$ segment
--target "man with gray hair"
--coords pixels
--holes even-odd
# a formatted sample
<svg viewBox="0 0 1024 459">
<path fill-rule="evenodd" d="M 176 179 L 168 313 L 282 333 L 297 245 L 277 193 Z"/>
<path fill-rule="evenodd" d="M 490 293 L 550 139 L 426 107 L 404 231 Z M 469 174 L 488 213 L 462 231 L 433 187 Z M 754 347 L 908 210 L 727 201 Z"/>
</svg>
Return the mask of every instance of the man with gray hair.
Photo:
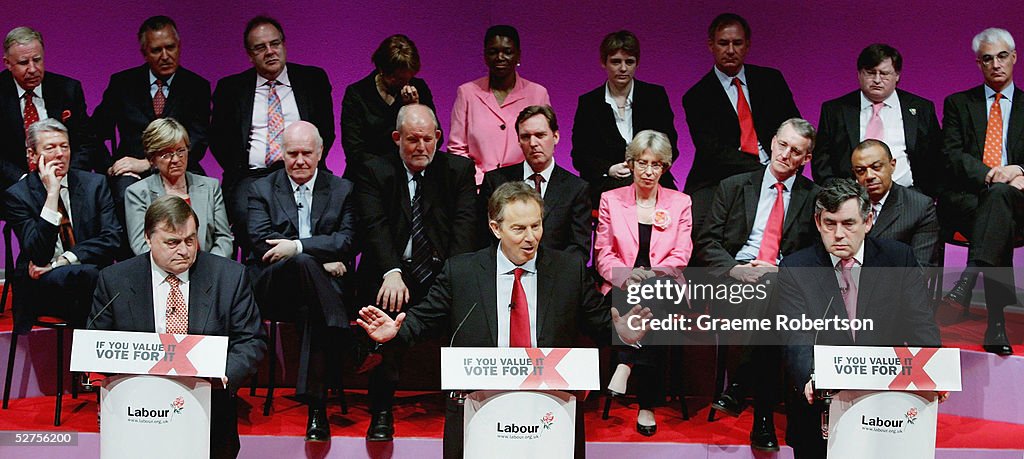
<svg viewBox="0 0 1024 459">
<path fill-rule="evenodd" d="M 969 308 L 972 292 L 979 272 L 984 272 L 985 301 L 988 312 L 988 326 L 983 342 L 985 350 L 1000 355 L 1013 354 L 1004 324 L 1003 307 L 1018 303 L 1011 267 L 1013 246 L 1024 218 L 1024 143 L 1024 93 L 1013 84 L 1013 67 L 1017 58 L 1013 37 L 1006 30 L 989 27 L 974 37 L 972 45 L 978 67 L 984 78 L 984 84 L 949 96 L 945 100 L 943 126 L 945 155 L 950 163 L 947 189 L 941 194 L 938 203 L 938 214 L 941 226 L 947 230 L 959 232 L 970 241 L 967 268 L 945 298 L 949 302 Z"/>
<path fill-rule="evenodd" d="M 58 120 L 66 127 L 72 153 L 70 166 L 76 169 L 91 170 L 90 163 L 95 145 L 87 129 L 88 114 L 81 83 L 74 79 L 51 72 L 44 72 L 44 51 L 42 34 L 28 27 L 16 27 L 9 32 L 4 41 L 4 63 L 6 70 L 0 72 L 0 187 L 5 189 L 23 176 L 33 166 L 26 164 L 23 154 L 26 143 L 26 131 L 32 123 L 48 118 Z"/>
<path fill-rule="evenodd" d="M 16 292 L 13 304 L 16 333 L 27 333 L 38 315 L 58 315 L 77 328 L 83 326 L 90 307 L 99 269 L 110 264 L 121 240 L 122 228 L 115 217 L 113 203 L 104 178 L 100 175 L 69 168 L 72 156 L 67 128 L 56 119 L 48 118 L 33 124 L 28 130 L 27 158 L 36 170 L 6 190 L 4 201 L 7 221 L 12 225 L 21 249 L 12 279 Z"/>
<path fill-rule="evenodd" d="M 793 447 L 796 458 L 823 458 L 826 454 L 821 415 L 824 405 L 815 395 L 813 378 L 813 344 L 873 346 L 940 346 L 940 337 L 933 316 L 923 274 L 910 247 L 898 241 L 866 237 L 873 225 L 870 199 L 866 190 L 851 179 L 836 179 L 818 193 L 815 203 L 814 221 L 822 243 L 790 254 L 780 264 L 778 282 L 771 298 L 774 309 L 791 319 L 810 318 L 871 320 L 873 327 L 854 331 L 834 328 L 817 332 L 813 329 L 787 331 L 784 337 L 787 374 L 794 387 L 787 391 L 787 444 Z"/>
</svg>

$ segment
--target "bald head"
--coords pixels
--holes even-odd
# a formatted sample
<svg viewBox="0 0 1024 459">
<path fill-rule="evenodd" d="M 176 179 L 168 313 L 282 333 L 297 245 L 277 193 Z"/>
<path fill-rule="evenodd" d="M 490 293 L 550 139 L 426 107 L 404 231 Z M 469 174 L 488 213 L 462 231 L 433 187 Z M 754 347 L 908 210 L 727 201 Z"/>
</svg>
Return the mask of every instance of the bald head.
<svg viewBox="0 0 1024 459">
<path fill-rule="evenodd" d="M 418 104 L 412 104 L 401 107 L 397 117 L 397 130 L 391 134 L 398 148 L 403 161 L 411 172 L 419 172 L 425 169 L 431 162 L 435 154 L 437 141 L 441 134 L 437 127 L 436 119 L 432 110 L 427 106 Z"/>
<path fill-rule="evenodd" d="M 283 134 L 284 160 L 286 172 L 293 181 L 301 185 L 312 179 L 322 156 L 323 146 L 323 141 L 315 125 L 301 120 L 293 123 L 286 128 Z"/>
</svg>

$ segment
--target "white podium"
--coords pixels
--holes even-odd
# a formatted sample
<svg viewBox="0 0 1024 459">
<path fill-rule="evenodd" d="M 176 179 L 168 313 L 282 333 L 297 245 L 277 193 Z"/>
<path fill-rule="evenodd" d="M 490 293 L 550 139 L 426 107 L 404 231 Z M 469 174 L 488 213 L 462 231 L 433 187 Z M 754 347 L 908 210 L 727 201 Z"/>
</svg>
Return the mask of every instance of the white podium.
<svg viewBox="0 0 1024 459">
<path fill-rule="evenodd" d="M 828 430 L 828 459 L 852 459 L 888 457 L 934 459 L 938 408 L 936 391 L 962 391 L 960 368 L 959 349 L 951 348 L 864 347 L 859 346 L 815 346 L 815 389 L 841 390 L 832 397 L 829 407 Z"/>
<path fill-rule="evenodd" d="M 464 421 L 464 458 L 477 458 L 572 457 L 575 443 L 576 399 L 568 390 L 595 390 L 600 387 L 598 349 L 582 348 L 441 348 L 442 389 L 475 391 L 466 398 Z"/>
<path fill-rule="evenodd" d="M 227 337 L 85 330 L 75 330 L 72 348 L 71 371 L 116 373 L 105 380 L 100 390 L 100 457 L 104 459 L 138 458 L 208 458 L 210 450 L 211 382 L 201 378 L 212 378 L 218 386 L 226 368 Z"/>
</svg>

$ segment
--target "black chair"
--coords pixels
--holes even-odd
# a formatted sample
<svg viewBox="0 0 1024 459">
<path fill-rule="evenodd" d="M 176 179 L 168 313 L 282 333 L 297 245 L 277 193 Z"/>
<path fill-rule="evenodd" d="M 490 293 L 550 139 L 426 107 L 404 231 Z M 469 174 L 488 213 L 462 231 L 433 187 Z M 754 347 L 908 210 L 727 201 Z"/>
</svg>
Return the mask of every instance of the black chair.
<svg viewBox="0 0 1024 459">
<path fill-rule="evenodd" d="M 0 315 L 4 312 L 8 301 L 10 290 L 10 275 L 13 271 L 15 266 L 12 243 L 14 237 L 12 233 L 12 229 L 9 223 L 3 222 L 2 234 L 3 232 L 5 254 L 4 258 L 5 276 L 2 292 L 2 296 L 0 296 Z"/>
<path fill-rule="evenodd" d="M 61 421 L 63 387 L 65 366 L 64 361 L 64 333 L 72 328 L 69 323 L 59 318 L 44 316 L 37 318 L 34 325 L 53 329 L 57 332 L 56 353 L 56 400 L 54 420 L 54 426 L 61 426 Z M 9 357 L 5 380 L 2 408 L 7 410 L 9 402 L 17 344 L 18 334 L 12 332 L 9 353 Z M 72 398 L 78 399 L 78 386 L 72 380 L 71 389 Z"/>
</svg>

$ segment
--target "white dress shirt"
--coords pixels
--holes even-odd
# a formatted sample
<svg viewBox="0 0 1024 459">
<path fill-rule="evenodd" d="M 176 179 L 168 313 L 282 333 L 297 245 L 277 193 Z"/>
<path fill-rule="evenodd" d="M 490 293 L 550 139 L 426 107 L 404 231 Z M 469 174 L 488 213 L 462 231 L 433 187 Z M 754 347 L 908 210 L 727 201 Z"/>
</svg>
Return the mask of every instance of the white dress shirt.
<svg viewBox="0 0 1024 459">
<path fill-rule="evenodd" d="M 736 260 L 745 263 L 749 262 L 757 258 L 766 226 L 778 193 L 774 185 L 779 182 L 769 168 L 765 168 L 764 174 L 758 200 L 756 213 L 751 232 L 745 244 L 736 255 Z M 796 174 L 783 181 L 783 206 L 787 211 L 791 199 L 792 189 L 796 179 Z M 782 257 L 781 249 L 776 264 L 781 261 Z"/>
<path fill-rule="evenodd" d="M 625 101 L 625 106 L 622 112 L 625 113 L 620 115 L 620 110 L 615 100 L 610 91 L 609 84 L 605 84 L 605 102 L 609 104 L 613 112 L 617 128 L 620 134 L 627 144 L 633 140 L 633 112 L 632 107 L 635 83 L 631 81 L 629 92 Z"/>
<path fill-rule="evenodd" d="M 912 187 L 914 182 L 906 150 L 907 149 L 901 104 L 895 90 L 889 97 L 882 102 L 884 104 L 879 113 L 884 128 L 882 140 L 889 146 L 893 158 L 897 161 L 892 177 L 893 181 L 906 187 Z M 872 102 L 861 92 L 860 97 L 861 102 L 859 116 L 860 141 L 865 140 L 867 125 L 873 114 Z"/>
<path fill-rule="evenodd" d="M 45 107 L 45 102 L 42 96 L 42 82 L 38 86 L 33 89 L 34 94 L 33 98 L 33 102 L 36 108 L 40 120 L 46 119 L 49 117 Z M 27 91 L 16 83 L 15 85 L 19 99 L 22 117 L 24 117 L 25 101 L 24 96 Z"/>
<path fill-rule="evenodd" d="M 733 78 L 738 78 L 743 85 L 742 86 L 744 97 L 752 114 L 754 110 L 750 97 L 747 81 L 745 77 L 745 67 L 742 67 L 735 77 L 730 77 L 716 67 L 712 67 L 715 73 L 723 87 L 731 103 L 733 109 L 738 113 L 737 105 L 738 103 L 738 95 L 737 88 L 732 82 Z M 758 140 L 758 153 L 760 164 L 767 164 L 770 160 L 770 155 Z"/>
<path fill-rule="evenodd" d="M 412 200 L 415 198 L 417 190 L 417 182 L 413 179 L 414 173 L 409 170 L 407 165 L 403 162 L 403 168 L 405 169 L 407 180 L 407 184 L 410 200 L 410 205 L 412 204 Z M 412 234 L 410 230 L 410 234 L 402 254 L 402 260 L 410 260 L 412 256 Z M 396 267 L 385 272 L 382 278 L 393 272 L 402 272 L 401 268 Z M 425 169 L 420 172 L 421 176 L 421 180 L 427 174 Z"/>
<path fill-rule="evenodd" d="M 884 208 L 885 203 L 888 197 L 891 193 L 891 187 L 882 198 L 877 202 L 872 202 L 871 206 L 874 214 L 873 221 L 875 223 L 877 223 L 880 213 Z"/>
<path fill-rule="evenodd" d="M 166 333 L 166 319 L 168 300 L 170 292 L 170 285 L 167 281 L 168 273 L 161 269 L 154 261 L 150 255 L 151 267 L 154 322 L 154 331 L 157 333 Z M 179 285 L 186 307 L 189 305 L 189 270 L 175 276 L 180 280 Z"/>
<path fill-rule="evenodd" d="M 498 347 L 509 347 L 512 304 L 511 300 L 515 277 L 514 269 L 518 267 L 525 270 L 520 279 L 526 295 L 529 308 L 529 316 L 531 335 L 531 347 L 537 347 L 537 279 L 536 256 L 521 266 L 517 266 L 508 259 L 499 246 L 497 250 L 496 271 L 497 278 L 496 307 Z"/>
<path fill-rule="evenodd" d="M 540 174 L 543 179 L 541 186 L 541 197 L 544 198 L 555 164 L 553 158 L 547 168 L 540 172 Z M 534 180 L 531 178 L 535 173 L 527 161 L 522 162 L 523 168 L 523 179 L 531 188 L 536 186 Z"/>
<path fill-rule="evenodd" d="M 1002 117 L 1002 123 L 1003 127 L 1002 134 L 1002 153 L 1001 165 L 1009 165 L 1007 155 L 1007 135 L 1012 105 L 1012 99 L 1015 87 L 1012 81 L 1008 86 L 1001 91 L 1000 106 Z M 984 91 L 986 100 L 985 111 L 984 115 L 986 120 L 993 104 L 996 91 L 985 84 Z"/>
<path fill-rule="evenodd" d="M 257 73 L 253 107 L 249 154 L 249 169 L 265 168 L 268 138 L 268 112 L 270 87 L 266 84 L 268 80 Z M 299 113 L 291 84 L 285 67 L 281 74 L 276 78 L 277 84 L 275 91 L 281 100 L 285 127 L 300 119 Z"/>
</svg>

